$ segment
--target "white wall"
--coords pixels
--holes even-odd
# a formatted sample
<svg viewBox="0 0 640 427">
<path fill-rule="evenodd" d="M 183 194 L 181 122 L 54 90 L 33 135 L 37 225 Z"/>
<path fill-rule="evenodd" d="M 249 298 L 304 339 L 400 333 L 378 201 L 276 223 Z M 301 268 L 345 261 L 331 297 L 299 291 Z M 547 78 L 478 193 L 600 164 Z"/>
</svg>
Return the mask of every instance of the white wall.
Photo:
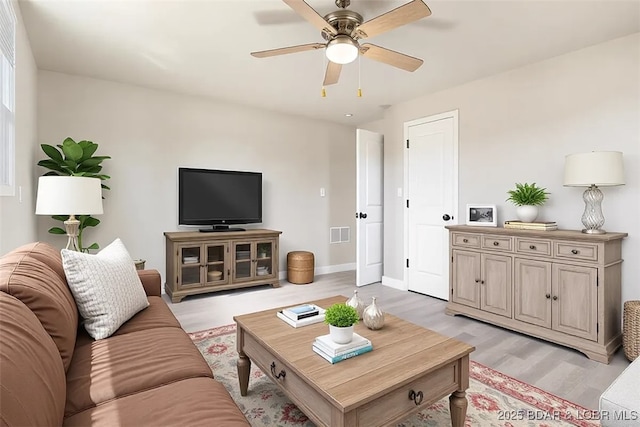
<svg viewBox="0 0 640 427">
<path fill-rule="evenodd" d="M 108 155 L 113 158 L 104 162 L 104 172 L 112 177 L 108 184 L 112 191 L 105 191 L 104 214 L 98 217 L 102 222 L 96 229 L 85 229 L 84 246 L 96 240 L 102 248 L 116 237 L 121 238 L 134 258 L 147 259 L 146 268 L 157 268 L 164 277 L 164 232 L 178 230 L 176 196 L 177 166 L 185 166 L 262 172 L 264 185 L 263 224 L 254 227 L 281 230 L 281 268 L 285 267 L 287 251 L 308 250 L 315 252 L 316 268 L 355 263 L 355 243 L 329 245 L 329 226 L 355 226 L 355 128 L 239 106 L 219 103 L 207 99 L 40 70 L 38 81 L 38 126 L 40 143 L 58 144 L 68 135 L 76 140 L 87 139 L 99 144 L 97 155 Z M 46 230 L 56 222 L 44 217 L 38 221 L 38 237 L 63 247 L 66 241 L 64 237 L 48 235 Z M 326 187 L 326 197 L 320 197 L 320 187 Z M 40 175 L 46 171 L 38 167 Z"/>
<path fill-rule="evenodd" d="M 464 208 L 467 203 L 489 203 L 497 205 L 499 222 L 515 217 L 515 207 L 505 201 L 508 191 L 518 182 L 535 182 L 551 191 L 550 201 L 542 208 L 540 220 L 555 220 L 562 229 L 580 229 L 583 209 L 582 188 L 562 187 L 564 158 L 566 154 L 602 150 L 615 150 L 624 152 L 626 186 L 604 188 L 603 210 L 606 220 L 604 229 L 630 233 L 623 243 L 623 300 L 640 299 L 640 145 L 640 33 L 621 38 L 393 106 L 386 111 L 384 119 L 361 127 L 385 134 L 385 276 L 402 281 L 404 268 L 402 256 L 404 245 L 403 200 L 395 197 L 396 189 L 403 186 L 403 124 L 408 121 L 452 110 L 459 109 L 459 203 L 458 218 L 463 224 Z"/>
<path fill-rule="evenodd" d="M 34 181 L 33 168 L 34 160 L 33 147 L 36 143 L 37 137 L 36 109 L 37 101 L 37 70 L 28 39 L 26 34 L 19 7 L 14 3 L 17 18 L 16 51 L 16 112 L 15 116 L 16 122 L 15 136 L 16 140 L 16 189 L 15 196 L 0 196 L 0 256 L 18 246 L 36 240 L 36 230 Z"/>
</svg>

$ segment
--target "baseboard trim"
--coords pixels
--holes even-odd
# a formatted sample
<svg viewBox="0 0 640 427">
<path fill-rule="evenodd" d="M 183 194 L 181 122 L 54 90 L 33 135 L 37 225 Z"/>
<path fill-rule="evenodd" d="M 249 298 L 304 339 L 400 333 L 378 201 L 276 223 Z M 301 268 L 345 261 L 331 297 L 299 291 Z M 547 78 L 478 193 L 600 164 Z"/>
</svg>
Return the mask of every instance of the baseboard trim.
<svg viewBox="0 0 640 427">
<path fill-rule="evenodd" d="M 356 269 L 356 263 L 348 263 L 344 264 L 334 265 L 328 266 L 316 267 L 314 270 L 314 275 L 320 275 L 341 272 L 347 271 L 351 271 Z M 285 267 L 285 269 L 279 272 L 279 280 L 286 280 L 287 276 L 287 272 Z"/>
<path fill-rule="evenodd" d="M 396 289 L 400 290 L 407 291 L 407 288 L 404 282 L 404 281 L 392 278 L 387 276 L 383 276 L 382 279 L 382 285 L 390 287 Z"/>
</svg>

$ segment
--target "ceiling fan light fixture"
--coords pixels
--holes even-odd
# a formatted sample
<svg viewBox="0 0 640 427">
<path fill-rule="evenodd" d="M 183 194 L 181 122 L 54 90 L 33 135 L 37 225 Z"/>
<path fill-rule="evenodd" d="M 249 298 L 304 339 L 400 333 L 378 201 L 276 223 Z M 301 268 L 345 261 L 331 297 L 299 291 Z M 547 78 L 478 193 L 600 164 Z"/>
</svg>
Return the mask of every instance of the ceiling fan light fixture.
<svg viewBox="0 0 640 427">
<path fill-rule="evenodd" d="M 329 61 L 342 65 L 350 63 L 357 59 L 359 52 L 359 47 L 356 41 L 355 41 L 350 37 L 346 35 L 338 35 L 329 42 L 326 47 L 326 55 Z"/>
</svg>

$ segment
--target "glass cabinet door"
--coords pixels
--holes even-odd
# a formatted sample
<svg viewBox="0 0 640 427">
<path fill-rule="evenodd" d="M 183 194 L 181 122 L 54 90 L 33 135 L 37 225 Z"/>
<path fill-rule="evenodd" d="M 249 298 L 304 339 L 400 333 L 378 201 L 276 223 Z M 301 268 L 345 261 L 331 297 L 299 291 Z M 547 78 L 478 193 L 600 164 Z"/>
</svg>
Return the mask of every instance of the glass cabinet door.
<svg viewBox="0 0 640 427">
<path fill-rule="evenodd" d="M 189 246 L 187 247 L 181 247 L 179 251 L 179 259 L 180 267 L 178 270 L 179 277 L 178 278 L 178 283 L 180 287 L 189 287 L 201 285 L 202 282 L 201 277 L 201 246 Z"/>
<path fill-rule="evenodd" d="M 270 241 L 264 242 L 256 242 L 256 276 L 272 276 L 274 273 L 273 269 L 273 265 L 274 243 Z"/>
<path fill-rule="evenodd" d="M 251 243 L 236 243 L 234 246 L 234 279 L 238 280 L 245 279 L 251 279 L 253 275 L 252 267 L 253 263 L 251 245 Z"/>
<path fill-rule="evenodd" d="M 220 244 L 216 244 L 206 245 L 205 248 L 207 256 L 205 265 L 206 269 L 206 282 L 211 283 L 213 282 L 218 283 L 227 282 L 227 273 L 225 263 L 225 255 L 228 249 L 226 243 L 222 243 Z"/>
</svg>

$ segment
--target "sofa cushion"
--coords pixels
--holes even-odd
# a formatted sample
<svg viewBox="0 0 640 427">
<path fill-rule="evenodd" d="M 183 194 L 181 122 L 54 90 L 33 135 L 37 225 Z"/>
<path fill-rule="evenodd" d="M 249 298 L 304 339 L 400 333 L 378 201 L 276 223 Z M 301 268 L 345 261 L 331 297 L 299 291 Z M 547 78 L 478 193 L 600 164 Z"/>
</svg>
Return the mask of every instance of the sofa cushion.
<svg viewBox="0 0 640 427">
<path fill-rule="evenodd" d="M 71 416 L 86 409 L 115 398 L 146 390 L 187 378 L 204 377 L 213 377 L 211 370 L 198 350 L 185 332 L 181 329 L 173 327 L 159 328 L 113 336 L 108 339 L 88 342 L 79 340 L 73 356 L 73 361 L 67 373 L 67 397 L 65 416 Z"/>
<path fill-rule="evenodd" d="M 180 324 L 171 311 L 167 304 L 163 301 L 161 297 L 153 296 L 148 297 L 149 306 L 145 309 L 139 312 L 121 326 L 113 335 L 118 335 L 158 328 L 170 327 L 177 328 L 181 328 Z"/>
<path fill-rule="evenodd" d="M 192 427 L 203 426 L 246 427 L 251 426 L 238 408 L 223 385 L 211 378 L 195 378 L 180 381 L 142 392 L 116 399 L 79 413 L 65 420 L 63 426 L 152 426 L 187 426 Z"/>
<path fill-rule="evenodd" d="M 125 322 L 138 312 L 148 306 L 146 294 L 136 271 L 135 264 L 120 239 L 116 240 L 95 255 L 62 249 L 62 255 L 63 267 L 70 287 L 87 331 L 94 339 L 101 339 L 109 337 Z"/>
<path fill-rule="evenodd" d="M 148 297 L 149 305 L 147 308 L 139 312 L 121 326 L 112 336 L 121 335 L 133 332 L 137 332 L 157 328 L 166 328 L 168 327 L 181 328 L 180 324 L 166 304 L 160 297 Z M 77 345 L 84 345 L 95 340 L 88 334 L 84 328 L 78 329 Z"/>
<path fill-rule="evenodd" d="M 0 260 L 0 290 L 15 297 L 28 306 L 54 341 L 64 364 L 64 370 L 68 369 L 75 344 L 78 321 L 78 311 L 73 297 L 62 274 L 62 265 L 59 251 L 47 244 L 39 242 L 23 246 L 3 256 Z"/>
<path fill-rule="evenodd" d="M 58 348 L 38 319 L 24 303 L 8 294 L 0 292 L 0 425 L 15 426 L 51 426 L 62 425 L 66 392 L 64 367 Z"/>
</svg>

